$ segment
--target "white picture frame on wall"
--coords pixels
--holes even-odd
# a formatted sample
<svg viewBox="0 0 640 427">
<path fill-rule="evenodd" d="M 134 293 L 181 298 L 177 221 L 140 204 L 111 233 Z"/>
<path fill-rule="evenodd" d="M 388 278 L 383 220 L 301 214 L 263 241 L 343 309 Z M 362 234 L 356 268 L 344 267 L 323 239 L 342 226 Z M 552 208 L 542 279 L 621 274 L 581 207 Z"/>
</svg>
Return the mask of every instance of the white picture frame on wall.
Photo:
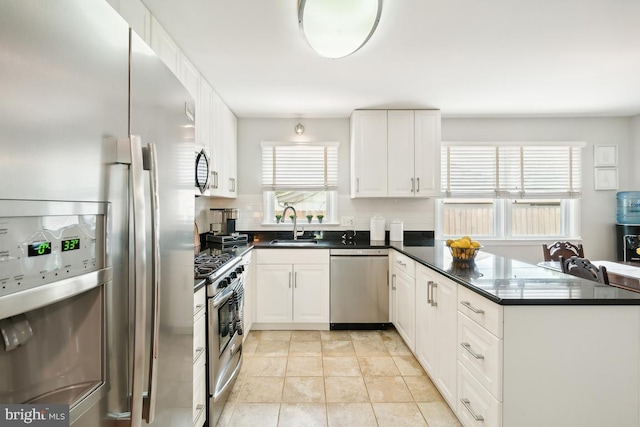
<svg viewBox="0 0 640 427">
<path fill-rule="evenodd" d="M 617 145 L 594 145 L 594 167 L 617 167 L 618 165 Z"/>
<path fill-rule="evenodd" d="M 595 190 L 618 190 L 618 168 L 594 168 L 594 172 Z"/>
</svg>

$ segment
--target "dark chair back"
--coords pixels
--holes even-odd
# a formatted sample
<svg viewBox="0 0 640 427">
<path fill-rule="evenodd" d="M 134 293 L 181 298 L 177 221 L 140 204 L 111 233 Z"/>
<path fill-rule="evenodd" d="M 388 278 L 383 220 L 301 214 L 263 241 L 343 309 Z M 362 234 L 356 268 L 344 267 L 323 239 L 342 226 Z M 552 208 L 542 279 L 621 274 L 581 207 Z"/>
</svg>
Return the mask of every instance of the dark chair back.
<svg viewBox="0 0 640 427">
<path fill-rule="evenodd" d="M 599 267 L 593 264 L 587 259 L 573 256 L 567 259 L 560 257 L 560 261 L 563 273 L 565 273 L 604 284 L 609 284 L 609 280 L 606 268 L 602 266 Z"/>
<path fill-rule="evenodd" d="M 544 261 L 559 261 L 561 256 L 567 259 L 573 256 L 584 258 L 583 246 L 580 244 L 576 245 L 568 242 L 557 241 L 550 245 L 543 244 Z"/>
</svg>

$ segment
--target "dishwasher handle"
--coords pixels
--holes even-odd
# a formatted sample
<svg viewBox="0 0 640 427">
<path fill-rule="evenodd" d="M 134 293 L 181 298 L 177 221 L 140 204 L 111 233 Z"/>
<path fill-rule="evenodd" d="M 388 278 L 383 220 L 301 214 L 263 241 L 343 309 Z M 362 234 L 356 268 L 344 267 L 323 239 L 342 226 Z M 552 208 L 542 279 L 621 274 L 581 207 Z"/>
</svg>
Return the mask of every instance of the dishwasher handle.
<svg viewBox="0 0 640 427">
<path fill-rule="evenodd" d="M 333 257 L 339 256 L 340 257 L 368 256 L 375 256 L 384 257 L 388 256 L 389 250 L 385 248 L 377 249 L 370 248 L 368 249 L 362 249 L 351 248 L 347 249 L 330 249 L 330 256 Z"/>
</svg>

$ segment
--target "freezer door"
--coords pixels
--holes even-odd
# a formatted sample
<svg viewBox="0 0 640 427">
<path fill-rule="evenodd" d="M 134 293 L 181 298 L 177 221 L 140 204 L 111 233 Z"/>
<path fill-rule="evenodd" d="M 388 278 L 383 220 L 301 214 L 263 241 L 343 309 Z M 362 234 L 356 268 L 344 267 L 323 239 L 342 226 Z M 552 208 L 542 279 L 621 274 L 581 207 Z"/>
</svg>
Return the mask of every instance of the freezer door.
<svg viewBox="0 0 640 427">
<path fill-rule="evenodd" d="M 128 246 L 129 242 L 128 167 L 114 162 L 114 139 L 126 136 L 128 132 L 128 113 L 129 44 L 128 27 L 122 18 L 104 0 L 7 0 L 2 2 L 0 17 L 0 38 L 2 46 L 0 57 L 0 121 L 0 197 L 10 199 L 108 202 L 107 225 L 107 266 L 112 267 L 113 279 L 110 285 L 105 287 L 105 351 L 108 394 L 76 419 L 72 419 L 74 427 L 114 425 L 108 414 L 124 414 L 129 410 L 128 381 Z"/>
</svg>

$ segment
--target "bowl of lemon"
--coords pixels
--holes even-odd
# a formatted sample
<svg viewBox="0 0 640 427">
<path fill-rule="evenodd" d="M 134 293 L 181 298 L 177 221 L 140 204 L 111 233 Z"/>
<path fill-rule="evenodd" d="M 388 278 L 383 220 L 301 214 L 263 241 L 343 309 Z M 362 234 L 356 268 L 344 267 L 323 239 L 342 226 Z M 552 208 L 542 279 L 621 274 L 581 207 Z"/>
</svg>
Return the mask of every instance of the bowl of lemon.
<svg viewBox="0 0 640 427">
<path fill-rule="evenodd" d="M 446 245 L 449 249 L 454 260 L 457 261 L 469 262 L 474 260 L 477 254 L 482 247 L 480 243 L 472 239 L 468 236 L 464 236 L 458 239 L 449 239 L 446 241 Z"/>
</svg>

